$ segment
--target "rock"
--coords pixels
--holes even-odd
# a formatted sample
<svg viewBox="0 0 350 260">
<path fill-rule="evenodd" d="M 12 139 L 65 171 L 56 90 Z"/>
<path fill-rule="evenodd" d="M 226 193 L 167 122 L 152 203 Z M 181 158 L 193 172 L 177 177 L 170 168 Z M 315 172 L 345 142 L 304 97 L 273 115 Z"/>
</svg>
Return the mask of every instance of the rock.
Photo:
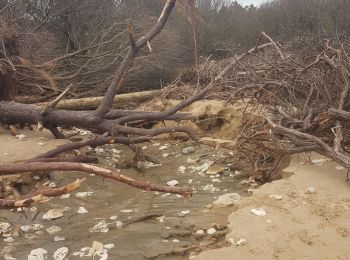
<svg viewBox="0 0 350 260">
<path fill-rule="evenodd" d="M 252 214 L 256 215 L 257 216 L 266 216 L 266 213 L 264 209 L 260 208 L 255 208 L 250 210 Z"/>
<path fill-rule="evenodd" d="M 212 175 L 221 174 L 225 169 L 225 167 L 223 166 L 216 165 L 209 167 L 207 171 L 206 172 L 207 175 Z"/>
<path fill-rule="evenodd" d="M 54 234 L 59 232 L 63 229 L 61 227 L 57 226 L 52 226 L 46 229 L 46 231 L 50 234 Z"/>
<path fill-rule="evenodd" d="M 221 180 L 217 178 L 213 178 L 212 181 L 214 183 L 221 183 L 222 181 Z"/>
<path fill-rule="evenodd" d="M 62 248 L 59 248 L 54 252 L 53 257 L 55 260 L 61 260 L 65 259 L 68 253 L 69 249 L 66 247 L 60 247 Z"/>
<path fill-rule="evenodd" d="M 46 256 L 48 252 L 47 251 L 47 250 L 41 248 L 37 248 L 37 249 L 32 250 L 28 256 L 28 260 L 43 260 L 47 259 L 47 256 Z"/>
<path fill-rule="evenodd" d="M 284 198 L 280 195 L 272 194 L 268 196 L 271 197 L 269 198 L 276 200 L 281 200 Z"/>
<path fill-rule="evenodd" d="M 173 239 L 172 242 L 177 243 L 179 243 L 181 241 L 177 239 Z"/>
<path fill-rule="evenodd" d="M 115 220 L 119 217 L 116 215 L 114 215 L 110 217 L 110 220 Z"/>
<path fill-rule="evenodd" d="M 170 155 L 167 153 L 163 153 L 162 156 L 164 158 L 168 157 Z"/>
<path fill-rule="evenodd" d="M 15 260 L 17 259 L 11 256 L 12 255 L 5 254 L 4 256 L 4 260 Z"/>
<path fill-rule="evenodd" d="M 226 193 L 228 194 L 221 195 L 217 200 L 213 202 L 214 205 L 222 207 L 234 205 L 238 205 L 240 201 L 240 195 L 237 193 Z"/>
<path fill-rule="evenodd" d="M 51 220 L 60 218 L 64 216 L 64 210 L 60 209 L 52 209 L 50 210 L 46 213 L 44 214 L 42 218 L 46 220 Z"/>
<path fill-rule="evenodd" d="M 198 230 L 197 229 L 196 234 L 202 235 L 200 234 L 205 234 L 205 231 L 202 229 Z"/>
<path fill-rule="evenodd" d="M 170 180 L 172 181 L 168 181 L 167 184 L 169 186 L 173 187 L 178 185 L 180 183 L 176 180 Z"/>
<path fill-rule="evenodd" d="M 81 214 L 85 214 L 88 213 L 88 209 L 87 211 L 84 207 L 79 207 L 77 213 Z"/>
<path fill-rule="evenodd" d="M 211 235 L 215 233 L 216 233 L 216 229 L 214 228 L 210 228 L 207 230 L 207 234 Z"/>
<path fill-rule="evenodd" d="M 98 222 L 94 227 L 89 230 L 91 232 L 96 232 L 107 233 L 109 230 L 108 224 L 105 220 L 101 220 L 103 221 Z"/>
<path fill-rule="evenodd" d="M 308 194 L 315 194 L 316 192 L 315 188 L 314 187 L 310 187 L 306 189 L 305 193 Z"/>
<path fill-rule="evenodd" d="M 182 149 L 182 154 L 187 155 L 192 153 L 195 152 L 195 148 L 192 146 L 188 147 Z"/>
</svg>

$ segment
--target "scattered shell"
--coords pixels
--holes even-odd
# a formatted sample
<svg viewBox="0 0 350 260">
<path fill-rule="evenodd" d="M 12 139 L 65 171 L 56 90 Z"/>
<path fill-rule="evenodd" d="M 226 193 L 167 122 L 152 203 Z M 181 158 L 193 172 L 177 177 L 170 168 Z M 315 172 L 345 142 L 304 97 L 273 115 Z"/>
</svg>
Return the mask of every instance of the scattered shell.
<svg viewBox="0 0 350 260">
<path fill-rule="evenodd" d="M 135 210 L 129 209 L 124 209 L 119 212 L 126 213 L 131 213 Z"/>
<path fill-rule="evenodd" d="M 341 166 L 336 166 L 335 169 L 340 171 L 345 169 L 345 167 Z"/>
<path fill-rule="evenodd" d="M 89 212 L 88 211 L 87 209 L 83 207 L 79 207 L 77 213 L 81 214 L 85 214 Z"/>
<path fill-rule="evenodd" d="M 65 259 L 66 255 L 67 256 L 69 249 L 66 247 L 62 247 L 58 249 L 54 252 L 53 257 L 56 260 L 61 260 Z"/>
<path fill-rule="evenodd" d="M 167 184 L 169 186 L 173 186 L 171 187 L 176 186 L 180 183 L 176 180 L 170 180 L 172 181 L 168 181 Z"/>
<path fill-rule="evenodd" d="M 113 153 L 119 154 L 123 151 L 122 150 L 118 150 L 114 148 L 112 150 Z"/>
<path fill-rule="evenodd" d="M 29 225 L 24 225 L 20 227 L 20 230 L 23 232 L 34 232 L 39 230 L 43 228 L 43 225 L 39 224 L 33 224 Z"/>
<path fill-rule="evenodd" d="M 258 216 L 266 216 L 266 211 L 264 209 L 260 208 L 253 208 L 255 209 L 251 209 L 250 212 L 255 215 Z"/>
<path fill-rule="evenodd" d="M 108 250 L 114 248 L 114 244 L 112 243 L 110 244 L 103 245 L 103 249 L 104 248 Z"/>
<path fill-rule="evenodd" d="M 196 234 L 204 234 L 206 232 L 202 229 L 198 230 L 197 229 Z"/>
<path fill-rule="evenodd" d="M 69 194 L 64 194 L 59 197 L 62 199 L 66 199 L 70 198 L 70 194 L 68 193 Z"/>
<path fill-rule="evenodd" d="M 326 163 L 327 159 L 315 159 L 311 161 L 312 163 L 318 165 L 318 166 L 322 166 L 325 161 Z"/>
<path fill-rule="evenodd" d="M 284 198 L 280 195 L 274 194 L 269 195 L 270 198 L 276 200 L 281 200 Z"/>
<path fill-rule="evenodd" d="M 95 226 L 88 231 L 92 232 L 100 232 L 105 233 L 109 231 L 108 223 L 104 220 L 103 220 L 99 222 L 98 222 Z"/>
<path fill-rule="evenodd" d="M 48 252 L 44 249 L 40 248 L 36 248 L 38 249 L 31 250 L 30 255 L 28 255 L 28 260 L 43 260 L 47 258 L 47 256 L 46 256 Z"/>
<path fill-rule="evenodd" d="M 53 182 L 51 182 L 47 185 L 51 188 L 56 188 L 56 184 Z"/>
<path fill-rule="evenodd" d="M 43 146 L 47 145 L 46 144 L 42 142 L 38 142 L 38 145 Z"/>
<path fill-rule="evenodd" d="M 5 254 L 4 256 L 4 260 L 15 260 L 17 259 L 11 256 L 12 255 Z"/>
<path fill-rule="evenodd" d="M 178 169 L 179 172 L 184 173 L 186 171 L 186 167 L 184 166 L 179 166 Z"/>
<path fill-rule="evenodd" d="M 17 138 L 20 140 L 24 140 L 28 137 L 24 134 L 23 134 L 16 135 L 16 139 Z"/>
<path fill-rule="evenodd" d="M 208 184 L 206 185 L 202 188 L 204 192 L 205 191 L 209 191 L 212 192 L 219 191 L 220 189 L 216 187 L 212 184 Z"/>
<path fill-rule="evenodd" d="M 221 207 L 229 206 L 234 205 L 238 205 L 240 201 L 240 195 L 237 193 L 226 193 L 228 194 L 221 195 L 217 200 L 212 203 L 215 205 Z"/>
<path fill-rule="evenodd" d="M 116 215 L 114 215 L 110 217 L 110 220 L 115 220 L 119 217 Z"/>
<path fill-rule="evenodd" d="M 121 221 L 116 221 L 116 227 L 120 229 L 124 227 L 124 223 Z"/>
<path fill-rule="evenodd" d="M 0 235 L 6 233 L 11 232 L 11 224 L 6 222 L 0 222 Z"/>
<path fill-rule="evenodd" d="M 168 146 L 164 145 L 165 146 L 161 146 L 159 149 L 160 151 L 164 150 L 168 148 Z"/>
<path fill-rule="evenodd" d="M 179 243 L 181 241 L 177 239 L 173 239 L 172 242 L 177 243 Z"/>
<path fill-rule="evenodd" d="M 13 237 L 11 236 L 7 237 L 4 239 L 4 242 L 10 243 L 15 241 Z"/>
<path fill-rule="evenodd" d="M 316 192 L 315 188 L 311 186 L 312 187 L 308 187 L 305 192 L 305 193 L 310 194 L 315 194 Z"/>
<path fill-rule="evenodd" d="M 62 229 L 61 227 L 57 226 L 52 226 L 46 229 L 46 231 L 50 234 L 54 234 L 61 231 Z"/>
<path fill-rule="evenodd" d="M 52 209 L 50 210 L 46 213 L 44 214 L 42 218 L 46 220 L 51 220 L 63 217 L 64 215 L 64 210 L 60 209 Z"/>
<path fill-rule="evenodd" d="M 211 235 L 215 233 L 216 233 L 216 229 L 214 228 L 210 228 L 207 230 L 207 234 Z"/>
<path fill-rule="evenodd" d="M 162 156 L 164 158 L 168 157 L 170 155 L 167 153 L 163 153 Z"/>
<path fill-rule="evenodd" d="M 243 238 L 240 239 L 236 241 L 235 242 L 233 238 L 229 238 L 226 240 L 232 244 L 232 245 L 239 246 L 244 246 L 247 242 L 247 240 Z"/>
<path fill-rule="evenodd" d="M 157 220 L 161 223 L 163 223 L 165 218 L 164 214 L 163 216 L 158 217 Z"/>
<path fill-rule="evenodd" d="M 86 191 L 84 192 L 79 192 L 75 194 L 75 196 L 80 198 L 90 196 L 94 193 L 91 191 Z"/>
<path fill-rule="evenodd" d="M 54 238 L 54 242 L 64 241 L 66 239 L 64 237 L 56 236 Z"/>
<path fill-rule="evenodd" d="M 190 212 L 190 210 L 184 210 L 179 213 L 177 213 L 177 216 L 182 217 L 183 217 L 189 214 Z"/>
</svg>

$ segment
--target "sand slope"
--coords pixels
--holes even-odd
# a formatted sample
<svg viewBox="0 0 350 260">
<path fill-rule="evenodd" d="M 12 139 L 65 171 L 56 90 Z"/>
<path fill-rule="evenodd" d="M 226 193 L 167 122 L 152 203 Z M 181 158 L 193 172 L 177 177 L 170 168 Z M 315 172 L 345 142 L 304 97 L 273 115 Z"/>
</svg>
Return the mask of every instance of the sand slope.
<svg viewBox="0 0 350 260">
<path fill-rule="evenodd" d="M 229 225 L 231 232 L 226 236 L 236 241 L 241 238 L 247 239 L 247 244 L 243 246 L 233 246 L 204 252 L 195 258 L 203 260 L 216 259 L 224 260 L 229 259 L 342 259 L 350 259 L 350 183 L 345 181 L 346 170 L 336 170 L 337 163 L 327 161 L 323 166 L 311 165 L 300 165 L 303 159 L 295 157 L 290 166 L 285 171 L 295 173 L 290 177 L 267 184 L 256 190 L 251 198 L 244 199 L 238 209 L 229 216 Z M 249 211 L 253 208 L 264 208 L 268 214 L 264 217 L 254 215 Z M 304 192 L 311 186 L 315 187 L 316 194 L 308 194 Z M 272 194 L 283 195 L 282 200 L 275 200 L 268 196 Z M 323 158 L 318 155 L 313 155 L 313 158 Z"/>
</svg>

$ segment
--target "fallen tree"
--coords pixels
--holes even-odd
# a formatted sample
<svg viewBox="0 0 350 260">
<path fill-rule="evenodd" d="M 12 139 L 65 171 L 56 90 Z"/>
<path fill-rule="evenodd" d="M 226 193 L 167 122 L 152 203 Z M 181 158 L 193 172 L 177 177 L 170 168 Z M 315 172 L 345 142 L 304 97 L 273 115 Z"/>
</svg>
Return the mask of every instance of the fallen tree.
<svg viewBox="0 0 350 260">
<path fill-rule="evenodd" d="M 28 161 L 7 165 L 0 166 L 0 174 L 7 174 L 16 172 L 60 170 L 65 171 L 79 170 L 84 172 L 93 173 L 125 183 L 135 187 L 187 195 L 191 193 L 191 189 L 183 189 L 179 188 L 173 189 L 166 187 L 135 181 L 114 173 L 110 170 L 75 162 L 81 160 L 90 160 L 91 158 L 54 158 L 59 154 L 88 145 L 94 147 L 108 143 L 116 143 L 125 144 L 133 147 L 134 144 L 147 141 L 154 136 L 172 132 L 184 132 L 193 140 L 198 141 L 196 134 L 191 128 L 180 126 L 161 127 L 152 129 L 147 129 L 140 127 L 140 122 L 147 122 L 169 120 L 185 120 L 193 118 L 187 113 L 178 112 L 192 103 L 205 97 L 208 92 L 221 84 L 225 75 L 244 58 L 268 47 L 277 47 L 272 40 L 265 36 L 271 42 L 259 45 L 260 37 L 256 46 L 244 54 L 233 57 L 229 64 L 218 73 L 204 88 L 196 90 L 194 95 L 190 96 L 168 110 L 160 112 L 153 112 L 113 110 L 113 104 L 120 90 L 121 85 L 137 54 L 142 47 L 149 46 L 151 41 L 164 27 L 175 5 L 176 0 L 168 0 L 156 24 L 143 36 L 135 41 L 130 27 L 128 31 L 130 46 L 110 85 L 96 110 L 88 111 L 67 110 L 56 108 L 69 91 L 71 86 L 64 91 L 53 101 L 45 104 L 37 105 L 23 104 L 11 101 L 0 101 L 0 121 L 7 124 L 35 124 L 40 128 L 47 128 L 58 138 L 65 138 L 56 127 L 76 127 L 90 130 L 95 133 L 102 135 L 91 140 L 70 144 Z M 5 205 L 17 205 L 12 202 Z M 137 147 L 131 149 L 138 151 Z"/>
</svg>

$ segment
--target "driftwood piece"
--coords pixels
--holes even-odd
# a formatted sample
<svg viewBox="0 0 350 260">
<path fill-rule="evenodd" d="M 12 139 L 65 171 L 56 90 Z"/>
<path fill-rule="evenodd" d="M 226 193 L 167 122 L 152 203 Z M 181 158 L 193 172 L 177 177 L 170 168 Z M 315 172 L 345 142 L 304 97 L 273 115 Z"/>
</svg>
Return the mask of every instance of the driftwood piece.
<svg viewBox="0 0 350 260">
<path fill-rule="evenodd" d="M 75 110 L 90 109 L 98 107 L 102 101 L 103 97 L 91 97 L 87 98 L 70 99 L 62 100 L 56 106 L 57 109 Z M 161 93 L 161 90 L 153 90 L 149 91 L 146 91 L 129 93 L 116 95 L 113 100 L 113 104 L 126 104 L 132 102 L 142 102 L 148 99 L 150 99 L 157 95 Z M 45 102 L 41 103 L 37 103 L 36 105 L 42 107 L 46 107 L 50 102 Z"/>
</svg>

